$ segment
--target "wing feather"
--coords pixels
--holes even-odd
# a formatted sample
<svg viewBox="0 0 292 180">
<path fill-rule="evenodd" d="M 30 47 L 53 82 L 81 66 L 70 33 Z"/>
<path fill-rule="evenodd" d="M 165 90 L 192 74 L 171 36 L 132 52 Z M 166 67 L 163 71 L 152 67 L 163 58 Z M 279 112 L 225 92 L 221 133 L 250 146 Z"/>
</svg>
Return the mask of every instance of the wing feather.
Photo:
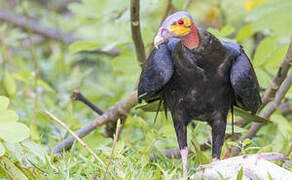
<svg viewBox="0 0 292 180">
<path fill-rule="evenodd" d="M 174 42 L 167 42 L 169 43 L 164 43 L 160 44 L 158 48 L 153 49 L 149 57 L 146 62 L 144 67 L 141 73 L 138 86 L 138 98 L 140 102 L 143 99 L 147 101 L 148 102 L 159 98 L 159 93 L 165 84 L 169 81 L 173 74 L 174 70 L 174 66 L 172 61 L 171 54 L 173 43 Z"/>
<path fill-rule="evenodd" d="M 261 104 L 261 99 L 259 91 L 259 86 L 257 78 L 255 72 L 251 63 L 248 57 L 244 51 L 241 46 L 235 43 L 225 43 L 225 47 L 229 48 L 234 56 L 232 66 L 230 72 L 230 80 L 232 87 L 234 91 L 235 99 L 235 105 L 247 111 L 250 111 L 255 114 Z"/>
</svg>

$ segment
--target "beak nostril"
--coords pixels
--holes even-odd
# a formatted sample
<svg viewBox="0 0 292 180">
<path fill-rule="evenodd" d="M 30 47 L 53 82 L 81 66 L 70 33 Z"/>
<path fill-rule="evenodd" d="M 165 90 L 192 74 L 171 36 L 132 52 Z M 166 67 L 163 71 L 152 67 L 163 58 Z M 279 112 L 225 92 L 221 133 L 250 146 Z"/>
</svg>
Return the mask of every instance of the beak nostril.
<svg viewBox="0 0 292 180">
<path fill-rule="evenodd" d="M 161 33 L 160 33 L 162 37 L 166 37 L 168 33 L 168 30 L 166 28 L 162 28 L 161 31 Z"/>
</svg>

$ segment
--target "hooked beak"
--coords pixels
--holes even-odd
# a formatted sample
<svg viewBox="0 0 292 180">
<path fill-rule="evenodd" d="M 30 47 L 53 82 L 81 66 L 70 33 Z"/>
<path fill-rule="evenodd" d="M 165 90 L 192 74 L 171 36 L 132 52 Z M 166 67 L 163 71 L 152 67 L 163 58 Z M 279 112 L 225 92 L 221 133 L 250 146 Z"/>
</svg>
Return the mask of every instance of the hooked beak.
<svg viewBox="0 0 292 180">
<path fill-rule="evenodd" d="M 169 38 L 171 37 L 171 33 L 168 31 L 169 30 L 163 27 L 161 27 L 158 31 L 158 32 L 154 39 L 154 45 L 157 49 L 158 47 L 158 46 Z"/>
</svg>

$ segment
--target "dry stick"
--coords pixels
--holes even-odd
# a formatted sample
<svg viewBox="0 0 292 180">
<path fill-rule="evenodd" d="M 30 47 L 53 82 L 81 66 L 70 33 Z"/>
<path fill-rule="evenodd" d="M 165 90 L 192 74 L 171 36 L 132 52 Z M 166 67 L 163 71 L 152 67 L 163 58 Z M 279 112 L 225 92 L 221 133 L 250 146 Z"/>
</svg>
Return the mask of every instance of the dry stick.
<svg viewBox="0 0 292 180">
<path fill-rule="evenodd" d="M 58 40 L 61 41 L 66 44 L 70 44 L 76 41 L 78 41 L 82 40 L 82 38 L 74 36 L 73 34 L 69 33 L 63 32 L 55 28 L 47 27 L 39 23 L 38 21 L 23 17 L 23 16 L 12 13 L 9 11 L 5 10 L 1 9 L 3 10 L 0 10 L 0 20 L 7 22 L 8 22 L 25 30 L 29 29 L 29 30 L 33 32 L 41 35 L 50 39 Z M 105 51 L 99 49 L 95 51 L 91 51 L 91 53 L 94 53 L 106 55 L 114 57 L 119 55 L 120 51 L 116 49 Z"/>
<path fill-rule="evenodd" d="M 139 14 L 140 2 L 139 0 L 131 0 L 130 5 L 131 26 L 132 38 L 135 46 L 136 54 L 137 59 L 140 66 L 141 67 L 143 67 L 143 65 L 146 60 L 146 58 L 144 44 L 141 33 L 140 26 Z"/>
<path fill-rule="evenodd" d="M 189 7 L 192 2 L 192 0 L 185 0 L 184 6 L 183 6 L 182 10 L 184 11 Z"/>
<path fill-rule="evenodd" d="M 42 35 L 46 37 L 63 41 L 65 44 L 69 44 L 76 41 L 81 40 L 81 39 L 76 37 L 69 33 L 67 33 L 61 32 L 56 29 L 43 26 L 38 22 L 34 20 L 26 18 L 20 15 L 17 15 L 5 10 L 0 10 L 0 20 L 2 20 L 13 24 L 22 28 L 29 29 L 32 31 Z"/>
<path fill-rule="evenodd" d="M 33 90 L 35 94 L 34 99 L 34 111 L 33 118 L 32 127 L 36 129 L 37 124 L 37 120 L 38 104 L 39 94 L 38 90 L 38 86 L 39 70 L 38 59 L 36 56 L 34 45 L 32 38 L 32 33 L 30 29 L 27 29 L 29 38 L 28 36 L 30 46 L 30 50 L 31 58 L 33 62 L 34 70 L 34 77 Z M 24 15 L 25 17 L 28 16 L 27 11 L 27 9 L 23 8 L 21 9 L 24 11 Z M 39 137 L 39 133 L 38 132 L 36 136 Z M 27 21 L 29 20 L 27 19 L 26 19 Z M 29 23 L 28 21 L 27 23 Z"/>
<path fill-rule="evenodd" d="M 292 144 L 291 144 L 288 151 L 285 155 L 286 157 L 290 157 L 289 156 L 292 152 Z M 285 161 L 282 160 L 279 165 L 279 166 L 283 166 L 283 165 Z"/>
<path fill-rule="evenodd" d="M 105 179 L 110 165 L 111 165 L 112 159 L 116 144 L 118 140 L 119 135 L 122 127 L 121 123 L 121 119 L 120 121 L 118 120 L 117 122 L 115 135 L 114 136 L 113 145 L 111 151 L 110 157 L 107 164 L 105 172 L 103 178 L 103 180 Z"/>
<path fill-rule="evenodd" d="M 106 123 L 111 121 L 115 121 L 122 116 L 127 116 L 127 115 L 131 108 L 135 106 L 137 103 L 137 92 L 135 89 L 130 95 L 127 99 L 118 102 L 113 106 L 108 109 L 103 115 L 96 119 L 92 121 L 86 126 L 76 131 L 75 130 L 75 134 L 81 138 L 85 136 L 98 127 L 101 126 Z M 60 142 L 52 148 L 52 152 L 56 153 L 60 153 L 64 150 L 69 150 L 72 145 L 74 141 L 74 137 L 70 136 L 68 136 L 68 137 L 61 142 Z"/>
<path fill-rule="evenodd" d="M 105 167 L 105 165 L 103 161 L 95 154 L 91 148 L 89 148 L 89 146 L 80 138 L 64 123 L 57 118 L 52 114 L 46 110 L 44 110 L 44 113 L 48 115 L 51 119 L 55 121 L 69 132 L 83 147 L 98 161 L 102 164 L 103 167 Z"/>
<path fill-rule="evenodd" d="M 95 112 L 99 115 L 101 115 L 105 113 L 98 107 L 92 103 L 86 98 L 77 90 L 74 90 L 73 94 L 71 95 L 71 99 L 74 100 L 80 101 L 82 102 L 89 107 Z"/>
<path fill-rule="evenodd" d="M 291 86 L 292 82 L 292 72 L 291 72 L 276 93 L 275 98 L 273 101 L 268 104 L 267 108 L 260 116 L 264 118 L 268 119 L 277 108 L 284 97 L 288 91 Z M 248 132 L 241 140 L 254 137 L 258 131 L 264 124 L 262 123 L 254 123 L 248 131 Z M 240 150 L 240 148 L 239 147 L 235 147 L 232 149 L 232 153 L 234 156 L 239 154 Z"/>
<path fill-rule="evenodd" d="M 175 11 L 175 10 L 172 4 L 172 0 L 168 0 L 167 2 L 167 6 L 164 13 L 162 20 L 161 18 L 160 27 L 162 25 L 163 21 L 167 18 L 169 14 Z"/>
<path fill-rule="evenodd" d="M 102 116 L 92 121 L 86 126 L 76 131 L 75 134 L 79 136 L 81 138 L 85 136 L 98 127 L 108 122 L 113 122 L 115 121 L 122 116 L 126 117 L 131 108 L 137 104 L 137 91 L 135 90 L 136 91 L 132 92 L 128 99 L 118 102 L 113 106 L 106 111 Z M 72 145 L 74 141 L 74 137 L 70 136 L 60 142 L 52 148 L 52 152 L 56 153 L 60 153 L 64 150 L 69 150 Z M 135 23 L 133 25 L 133 22 L 137 22 L 137 21 L 131 21 L 132 32 L 132 36 L 134 43 L 139 45 L 139 47 L 144 47 L 143 40 L 141 44 L 142 37 L 141 39 L 141 37 L 140 26 L 138 29 Z M 137 14 L 137 7 L 136 9 L 137 4 L 135 1 L 131 0 L 131 7 L 133 7 L 133 9 L 131 9 L 131 17 L 134 16 L 136 20 L 138 18 L 139 21 L 139 14 L 138 12 Z M 171 9 L 172 9 L 171 0 L 168 0 L 169 4 L 165 13 L 165 17 L 166 17 Z M 145 57 L 145 53 L 146 52 L 140 51 L 139 52 L 136 48 L 137 57 L 143 57 L 143 52 Z M 138 59 L 140 64 L 144 63 L 145 59 L 144 57 L 144 60 Z M 138 40 L 138 39 L 140 35 L 141 40 Z M 139 22 L 138 20 L 138 26 L 139 26 Z M 142 52 L 142 54 L 138 54 L 141 53 Z"/>
<path fill-rule="evenodd" d="M 71 95 L 71 99 L 73 100 L 77 100 L 82 102 L 86 105 L 88 106 L 94 111 L 98 114 L 101 115 L 104 113 L 101 109 L 92 103 L 77 90 L 74 90 L 73 94 Z M 113 138 L 114 132 L 116 128 L 116 123 L 115 121 L 111 121 L 107 123 L 106 124 L 105 130 L 103 134 L 105 137 L 109 137 Z"/>
<path fill-rule="evenodd" d="M 286 77 L 289 70 L 292 64 L 292 38 L 291 36 L 290 43 L 286 56 L 280 65 L 280 66 L 277 73 L 270 84 L 266 89 L 262 97 L 262 104 L 259 109 L 258 112 L 260 112 L 270 101 L 274 99 L 276 92 L 279 88 Z M 241 127 L 243 127 L 245 124 L 246 126 L 247 121 L 243 119 L 239 119 L 235 124 Z"/>
<path fill-rule="evenodd" d="M 137 90 L 133 91 L 130 96 L 127 100 L 116 103 L 113 107 L 109 108 L 102 116 L 95 120 L 94 120 L 84 127 L 75 132 L 81 138 L 85 136 L 99 126 L 111 121 L 115 121 L 122 115 L 127 116 L 128 113 L 133 106 L 136 105 L 137 101 Z M 145 56 L 144 44 L 142 38 L 140 29 L 139 12 L 139 0 L 131 0 L 130 9 L 131 7 L 131 24 L 132 36 L 135 46 L 137 59 L 139 63 L 140 66 L 142 67 L 146 59 Z M 74 139 L 71 135 L 64 140 L 52 148 L 52 152 L 57 153 L 61 152 L 62 150 L 66 150 L 70 148 L 72 146 Z"/>
<path fill-rule="evenodd" d="M 292 101 L 287 100 L 289 101 L 283 103 L 280 105 L 279 105 L 278 109 L 286 119 L 290 121 L 291 119 L 292 121 Z"/>
<path fill-rule="evenodd" d="M 69 4 L 74 3 L 81 3 L 81 0 L 70 0 L 54 1 L 46 1 L 34 0 L 35 2 L 40 4 L 41 5 L 45 7 L 43 8 L 48 8 L 49 10 L 53 10 L 59 13 L 67 13 L 65 12 L 69 11 L 68 6 Z M 48 6 L 48 3 L 50 3 L 50 6 Z"/>
<path fill-rule="evenodd" d="M 172 0 L 168 0 L 167 3 L 167 5 L 163 16 L 161 20 L 160 25 L 156 31 L 158 31 L 159 27 L 161 26 L 163 22 L 168 16 L 168 15 L 174 11 L 175 11 L 175 10 L 172 4 Z M 147 56 L 148 58 L 154 46 L 154 36 L 153 38 L 149 48 L 149 52 L 148 52 Z"/>
</svg>

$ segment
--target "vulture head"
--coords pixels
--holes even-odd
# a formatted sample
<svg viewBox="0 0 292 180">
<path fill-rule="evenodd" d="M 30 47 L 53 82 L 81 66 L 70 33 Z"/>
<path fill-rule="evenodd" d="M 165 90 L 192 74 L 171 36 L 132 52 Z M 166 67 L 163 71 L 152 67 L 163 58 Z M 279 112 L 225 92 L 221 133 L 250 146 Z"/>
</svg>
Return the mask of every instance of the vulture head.
<svg viewBox="0 0 292 180">
<path fill-rule="evenodd" d="M 181 39 L 183 44 L 188 48 L 191 49 L 198 47 L 199 43 L 197 28 L 190 14 L 186 12 L 182 11 L 180 11 L 171 15 L 165 19 L 158 31 L 154 39 L 154 44 L 156 48 L 162 43 L 168 39 L 169 38 L 173 37 Z"/>
</svg>

